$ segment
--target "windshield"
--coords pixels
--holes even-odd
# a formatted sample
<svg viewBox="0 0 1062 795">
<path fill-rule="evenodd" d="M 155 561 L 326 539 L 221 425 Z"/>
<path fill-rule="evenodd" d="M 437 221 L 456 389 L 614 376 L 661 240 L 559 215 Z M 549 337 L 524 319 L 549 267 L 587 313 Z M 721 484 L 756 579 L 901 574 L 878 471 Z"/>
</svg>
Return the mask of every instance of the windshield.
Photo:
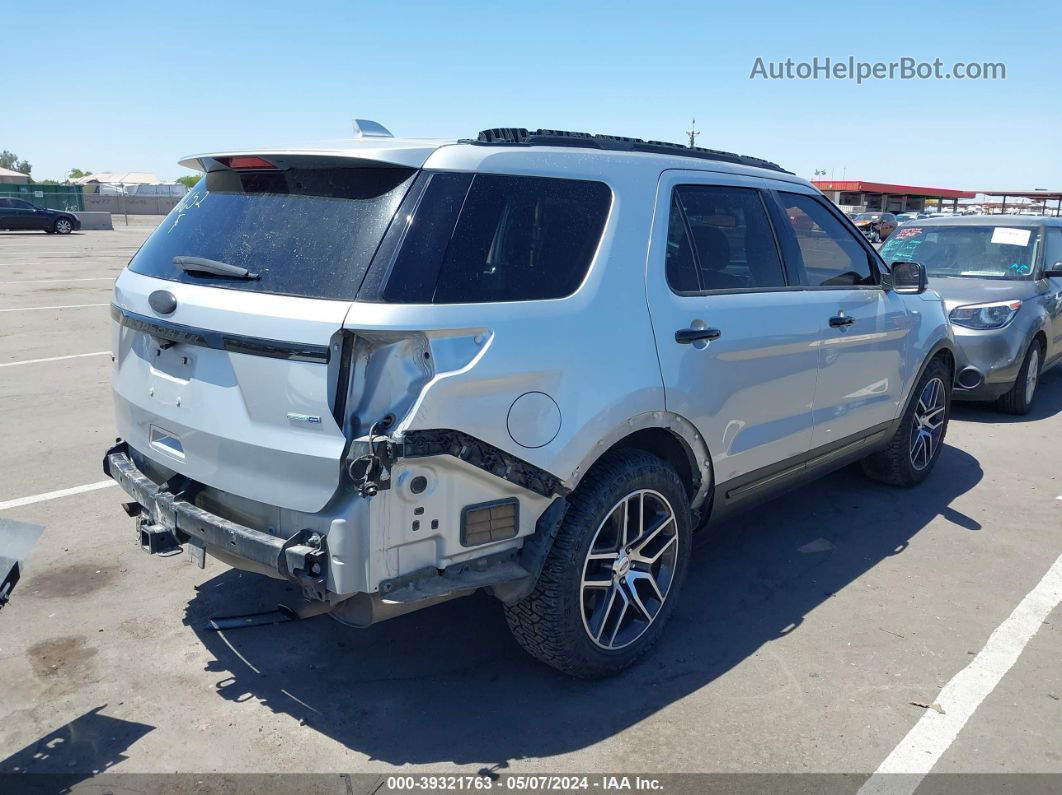
<svg viewBox="0 0 1062 795">
<path fill-rule="evenodd" d="M 888 264 L 898 261 L 915 261 L 922 264 L 930 276 L 1027 280 L 1032 276 L 1039 239 L 1039 230 L 1034 227 L 974 225 L 901 227 L 888 240 L 879 252 Z"/>
<path fill-rule="evenodd" d="M 879 220 L 882 214 L 878 213 L 861 213 L 856 216 L 854 220 L 861 221 L 868 221 Z"/>
<path fill-rule="evenodd" d="M 208 174 L 173 209 L 130 262 L 131 271 L 168 280 L 233 289 L 331 299 L 354 300 L 368 265 L 415 173 L 414 169 L 389 167 L 354 168 L 294 169 L 271 171 L 219 171 Z M 253 280 L 181 267 L 174 258 L 201 258 L 248 270 L 260 276 Z"/>
</svg>

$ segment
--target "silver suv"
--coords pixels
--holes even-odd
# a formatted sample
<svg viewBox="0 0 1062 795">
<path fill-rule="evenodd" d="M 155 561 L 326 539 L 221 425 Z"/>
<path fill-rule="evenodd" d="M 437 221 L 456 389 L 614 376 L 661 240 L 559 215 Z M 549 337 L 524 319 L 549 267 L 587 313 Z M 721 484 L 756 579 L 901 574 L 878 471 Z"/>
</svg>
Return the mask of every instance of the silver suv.
<svg viewBox="0 0 1062 795">
<path fill-rule="evenodd" d="M 142 546 L 155 553 L 182 545 L 201 566 L 205 552 L 229 565 L 295 582 L 317 611 L 358 627 L 485 588 L 502 602 L 515 638 L 533 655 L 570 675 L 598 676 L 624 669 L 658 639 L 686 576 L 693 530 L 855 460 L 877 479 L 905 487 L 924 480 L 939 455 L 947 427 L 954 367 L 953 340 L 944 307 L 916 263 L 896 263 L 890 271 L 855 227 L 809 183 L 762 159 L 627 138 L 512 128 L 483 131 L 477 139 L 445 142 L 394 139 L 381 129 L 337 146 L 199 155 L 181 162 L 206 174 L 139 250 L 113 287 L 114 391 L 120 442 L 105 454 L 104 468 L 129 494 Z"/>
</svg>

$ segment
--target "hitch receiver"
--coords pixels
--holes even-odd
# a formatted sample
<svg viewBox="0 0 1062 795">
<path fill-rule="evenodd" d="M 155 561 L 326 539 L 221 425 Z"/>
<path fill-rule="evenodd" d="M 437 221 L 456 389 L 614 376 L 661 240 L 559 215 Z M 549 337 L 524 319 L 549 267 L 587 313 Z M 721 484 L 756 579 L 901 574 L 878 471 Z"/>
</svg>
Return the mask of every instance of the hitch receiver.
<svg viewBox="0 0 1062 795">
<path fill-rule="evenodd" d="M 166 555 L 175 554 L 181 550 L 181 546 L 173 531 L 163 525 L 150 523 L 142 520 L 138 525 L 138 537 L 141 548 L 150 554 Z"/>
</svg>

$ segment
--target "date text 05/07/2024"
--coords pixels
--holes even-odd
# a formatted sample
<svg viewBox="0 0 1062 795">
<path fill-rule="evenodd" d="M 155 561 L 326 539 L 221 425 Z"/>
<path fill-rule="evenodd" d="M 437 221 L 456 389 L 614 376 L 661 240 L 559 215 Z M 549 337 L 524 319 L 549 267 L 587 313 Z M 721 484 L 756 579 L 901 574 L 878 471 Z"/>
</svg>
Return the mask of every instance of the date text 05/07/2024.
<svg viewBox="0 0 1062 795">
<path fill-rule="evenodd" d="M 663 784 L 658 778 L 641 776 L 617 775 L 544 775 L 508 775 L 492 777 L 475 775 L 462 775 L 388 776 L 385 783 L 385 789 L 390 792 L 433 791 L 489 791 L 554 792 L 596 791 L 605 793 L 631 791 L 662 792 Z"/>
</svg>

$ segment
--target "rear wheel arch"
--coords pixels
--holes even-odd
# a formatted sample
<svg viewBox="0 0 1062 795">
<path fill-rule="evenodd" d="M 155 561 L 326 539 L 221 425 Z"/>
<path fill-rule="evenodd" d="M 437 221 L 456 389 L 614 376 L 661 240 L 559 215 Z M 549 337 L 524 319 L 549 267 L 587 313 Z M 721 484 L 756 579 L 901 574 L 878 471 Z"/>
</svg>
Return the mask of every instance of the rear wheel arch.
<svg viewBox="0 0 1062 795">
<path fill-rule="evenodd" d="M 556 498 L 540 517 L 535 533 L 524 543 L 521 563 L 532 575 L 511 588 L 495 586 L 492 593 L 506 604 L 512 605 L 530 595 L 539 578 L 560 527 L 566 516 L 571 498 L 570 493 L 576 490 L 600 462 L 604 466 L 618 455 L 633 452 L 645 453 L 665 464 L 674 472 L 682 486 L 691 515 L 691 524 L 695 529 L 702 525 L 711 508 L 713 483 L 711 458 L 703 439 L 691 423 L 679 416 L 668 412 L 649 412 L 630 419 L 598 442 L 571 476 L 563 482 L 565 496 Z"/>
<path fill-rule="evenodd" d="M 685 487 L 691 508 L 701 515 L 709 505 L 713 476 L 710 452 L 704 439 L 691 422 L 672 412 L 649 412 L 632 418 L 601 439 L 564 484 L 574 490 L 596 462 L 613 450 L 628 449 L 642 450 L 663 460 L 673 468 Z"/>
<path fill-rule="evenodd" d="M 676 472 L 686 489 L 687 497 L 692 501 L 696 495 L 702 479 L 701 472 L 692 450 L 687 442 L 672 431 L 657 427 L 651 427 L 629 434 L 609 449 L 638 449 L 652 454 L 668 463 Z"/>
<path fill-rule="evenodd" d="M 670 463 L 637 447 L 615 445 L 599 457 L 574 495 L 534 587 L 522 598 L 506 602 L 505 613 L 508 625 L 521 646 L 538 659 L 566 673 L 585 679 L 613 674 L 632 664 L 657 641 L 676 603 L 688 567 L 692 525 L 684 487 Z M 610 524 L 616 535 L 597 548 L 597 540 L 618 510 L 623 511 L 623 522 Z M 631 618 L 635 636 L 616 647 L 617 632 L 623 632 L 625 617 Z M 648 526 L 643 512 L 647 506 L 665 509 L 654 514 L 671 518 Z M 599 644 L 612 616 L 615 622 L 605 648 Z M 649 553 L 645 550 L 654 538 L 666 543 Z M 657 583 L 645 592 L 639 587 L 647 577 Z M 656 563 L 669 548 L 673 559 Z M 588 582 L 589 566 L 597 566 L 592 583 Z M 627 518 L 632 504 L 636 512 L 628 527 Z M 669 570 L 653 573 L 658 564 Z M 658 578 L 667 577 L 666 585 Z"/>
</svg>

